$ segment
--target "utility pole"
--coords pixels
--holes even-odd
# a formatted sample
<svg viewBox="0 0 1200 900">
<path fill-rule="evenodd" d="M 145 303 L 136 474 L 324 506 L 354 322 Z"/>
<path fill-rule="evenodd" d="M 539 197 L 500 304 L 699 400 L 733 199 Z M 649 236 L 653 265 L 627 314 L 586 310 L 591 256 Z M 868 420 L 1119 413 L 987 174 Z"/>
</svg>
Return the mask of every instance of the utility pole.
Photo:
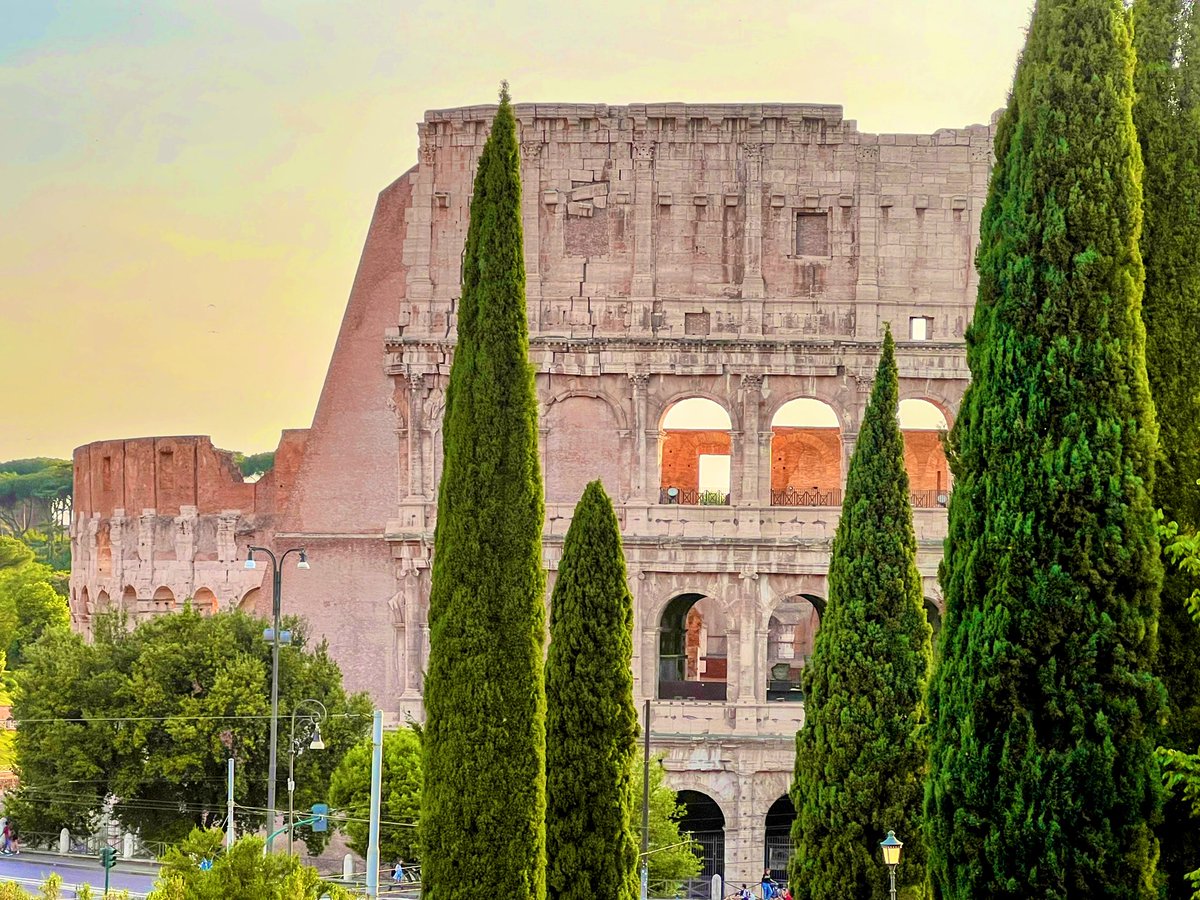
<svg viewBox="0 0 1200 900">
<path fill-rule="evenodd" d="M 227 814 L 226 847 L 227 851 L 233 846 L 235 839 L 234 808 L 234 784 L 235 762 L 233 758 L 229 758 L 227 772 Z"/>
<path fill-rule="evenodd" d="M 643 772 L 642 825 L 642 856 L 640 896 L 641 900 L 647 900 L 648 894 L 649 819 L 650 761 L 650 701 L 647 697 L 644 706 L 644 721 L 643 725 L 644 749 Z"/>
<path fill-rule="evenodd" d="M 370 811 L 366 867 L 367 871 L 366 876 L 367 896 L 373 900 L 379 896 L 379 838 L 381 811 L 381 779 L 383 742 L 382 725 L 382 711 L 376 709 L 373 715 Z"/>
</svg>

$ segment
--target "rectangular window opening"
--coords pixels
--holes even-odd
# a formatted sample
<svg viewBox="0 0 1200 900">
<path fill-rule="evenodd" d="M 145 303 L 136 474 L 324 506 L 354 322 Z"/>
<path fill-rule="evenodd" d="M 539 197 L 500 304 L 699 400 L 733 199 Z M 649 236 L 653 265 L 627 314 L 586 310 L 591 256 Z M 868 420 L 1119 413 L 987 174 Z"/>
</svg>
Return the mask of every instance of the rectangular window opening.
<svg viewBox="0 0 1200 900">
<path fill-rule="evenodd" d="M 812 256 L 829 257 L 829 239 L 828 216 L 827 212 L 801 212 L 796 214 L 796 256 Z"/>
<path fill-rule="evenodd" d="M 929 317 L 910 317 L 910 340 L 919 341 L 929 340 L 932 332 L 933 319 Z"/>
</svg>

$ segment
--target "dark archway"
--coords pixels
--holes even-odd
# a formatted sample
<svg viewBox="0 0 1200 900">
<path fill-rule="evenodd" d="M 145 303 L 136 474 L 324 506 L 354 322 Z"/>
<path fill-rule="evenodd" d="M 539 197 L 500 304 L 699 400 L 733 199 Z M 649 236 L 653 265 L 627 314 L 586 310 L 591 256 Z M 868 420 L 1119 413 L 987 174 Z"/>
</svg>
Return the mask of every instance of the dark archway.
<svg viewBox="0 0 1200 900">
<path fill-rule="evenodd" d="M 782 884 L 787 883 L 788 865 L 792 851 L 790 833 L 796 814 L 793 803 L 789 795 L 785 794 L 776 800 L 767 813 L 765 821 L 765 847 L 764 868 L 769 869 L 774 879 Z"/>
<path fill-rule="evenodd" d="M 728 664 L 727 651 L 727 631 L 716 599 L 695 592 L 674 597 L 667 605 L 660 621 L 658 697 L 662 699 L 720 701 L 726 700 Z"/>
<path fill-rule="evenodd" d="M 767 699 L 771 701 L 802 701 L 804 696 L 800 686 L 801 674 L 813 649 L 813 644 L 825 606 L 823 598 L 807 594 L 799 594 L 788 598 L 776 608 L 768 623 L 767 648 Z"/>
<path fill-rule="evenodd" d="M 689 834 L 699 845 L 702 858 L 702 868 L 698 877 L 692 880 L 691 885 L 706 891 L 713 875 L 725 876 L 725 818 L 718 803 L 707 795 L 696 791 L 685 790 L 677 792 L 677 800 L 685 809 L 680 821 L 680 832 Z"/>
<path fill-rule="evenodd" d="M 932 635 L 935 640 L 939 634 L 942 626 L 942 616 L 940 610 L 932 599 L 926 597 L 923 604 L 927 619 L 932 631 Z"/>
</svg>

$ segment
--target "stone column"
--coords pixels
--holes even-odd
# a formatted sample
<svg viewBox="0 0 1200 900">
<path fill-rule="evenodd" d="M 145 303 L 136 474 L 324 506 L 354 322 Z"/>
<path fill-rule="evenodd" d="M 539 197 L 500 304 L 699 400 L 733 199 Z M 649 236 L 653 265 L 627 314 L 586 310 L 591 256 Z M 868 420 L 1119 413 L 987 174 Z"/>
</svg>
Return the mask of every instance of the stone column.
<svg viewBox="0 0 1200 900">
<path fill-rule="evenodd" d="M 409 303 L 401 305 L 418 309 L 419 322 L 410 322 L 403 318 L 399 323 L 402 329 L 409 324 L 423 332 L 430 330 L 434 317 L 432 302 L 433 286 L 431 276 L 432 250 L 432 209 L 434 182 L 438 148 L 436 142 L 436 125 L 421 123 L 419 127 L 419 165 L 414 177 L 411 202 L 405 214 L 406 226 L 403 254 L 408 270 L 406 297 Z"/>
<path fill-rule="evenodd" d="M 761 653 L 757 624 L 758 620 L 757 612 L 759 591 L 759 573 L 746 568 L 739 575 L 737 606 L 739 641 L 738 667 L 739 679 L 737 699 L 739 703 L 755 703 L 758 699 L 759 690 L 758 663 Z M 738 725 L 739 732 L 746 727 L 754 729 L 753 715 L 739 716 Z M 748 720 L 743 725 L 743 718 Z"/>
<path fill-rule="evenodd" d="M 763 298 L 765 294 L 765 284 L 762 272 L 762 177 L 763 143 L 742 143 L 741 148 L 746 165 L 745 267 L 742 284 L 742 300 Z M 761 304 L 755 304 L 757 311 L 748 306 L 746 320 L 751 329 L 751 333 L 762 334 Z"/>
<path fill-rule="evenodd" d="M 539 211 L 541 200 L 541 159 L 544 145 L 540 138 L 521 140 L 522 220 L 526 276 L 527 317 L 531 336 L 540 332 L 541 310 L 541 293 Z"/>
<path fill-rule="evenodd" d="M 632 387 L 634 418 L 633 448 L 634 452 L 631 492 L 634 500 L 645 503 L 650 502 L 649 493 L 650 476 L 649 471 L 648 434 L 649 429 L 648 416 L 648 387 L 649 375 L 645 373 L 632 373 L 628 376 Z"/>
<path fill-rule="evenodd" d="M 878 146 L 860 146 L 856 150 L 858 170 L 858 200 L 856 212 L 858 216 L 858 278 L 855 290 L 855 298 L 858 309 L 855 329 L 857 337 L 869 339 L 879 335 L 879 238 L 881 203 L 877 175 L 879 156 Z"/>
<path fill-rule="evenodd" d="M 631 146 L 634 174 L 633 259 L 633 273 L 631 289 L 634 323 L 639 327 L 650 320 L 655 290 L 655 252 L 653 232 L 654 188 L 654 167 L 655 143 L 647 140 L 634 140 Z"/>
<path fill-rule="evenodd" d="M 765 505 L 759 490 L 762 461 L 758 437 L 760 428 L 763 376 L 759 374 L 744 374 L 741 379 L 741 389 L 743 408 L 743 439 L 741 443 L 742 459 L 742 479 L 736 505 L 745 506 Z"/>
<path fill-rule="evenodd" d="M 726 880 L 729 885 L 746 883 L 753 884 L 758 883 L 762 874 L 761 846 L 762 829 L 754 814 L 753 793 L 753 772 L 738 771 L 737 776 L 737 796 L 734 802 L 734 815 L 726 824 Z M 731 892 L 727 887 L 726 894 Z"/>
<path fill-rule="evenodd" d="M 409 498 L 425 498 L 424 479 L 424 452 L 423 441 L 426 425 L 424 412 L 426 387 L 424 373 L 408 372 L 408 380 L 410 393 L 409 402 L 408 439 L 409 451 Z"/>
<path fill-rule="evenodd" d="M 124 583 L 124 532 L 126 520 L 123 509 L 115 509 L 109 520 L 110 527 L 111 571 L 111 576 L 113 588 L 110 595 L 118 591 L 123 591 Z M 119 598 L 112 597 L 114 604 L 119 602 Z"/>
</svg>

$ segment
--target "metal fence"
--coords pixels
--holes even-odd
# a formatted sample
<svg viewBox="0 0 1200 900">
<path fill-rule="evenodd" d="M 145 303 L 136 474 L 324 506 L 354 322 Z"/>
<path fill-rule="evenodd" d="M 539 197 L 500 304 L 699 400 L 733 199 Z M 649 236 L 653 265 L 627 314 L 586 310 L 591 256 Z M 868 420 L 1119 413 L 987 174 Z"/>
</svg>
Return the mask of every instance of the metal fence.
<svg viewBox="0 0 1200 900">
<path fill-rule="evenodd" d="M 842 505 L 842 491 L 838 489 L 823 490 L 819 488 L 800 489 L 791 486 L 781 491 L 771 490 L 771 506 L 800 507 L 837 507 Z"/>
</svg>

